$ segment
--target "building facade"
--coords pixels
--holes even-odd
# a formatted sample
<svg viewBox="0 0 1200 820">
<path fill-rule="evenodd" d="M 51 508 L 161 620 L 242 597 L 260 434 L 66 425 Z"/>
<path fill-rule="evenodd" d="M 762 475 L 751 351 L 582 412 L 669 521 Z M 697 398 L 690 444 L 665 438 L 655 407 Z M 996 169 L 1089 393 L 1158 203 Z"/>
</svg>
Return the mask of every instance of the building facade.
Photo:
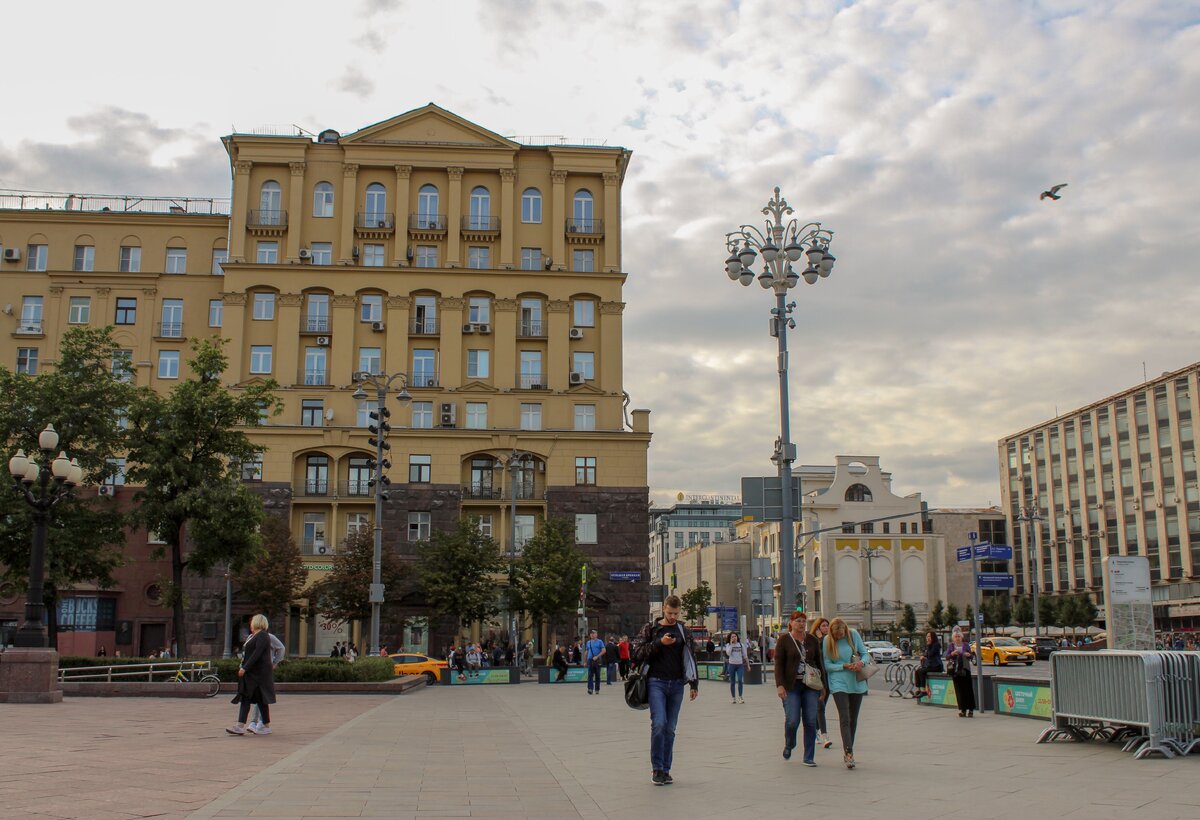
<svg viewBox="0 0 1200 820">
<path fill-rule="evenodd" d="M 1103 608 L 1102 558 L 1107 555 L 1144 555 L 1149 559 L 1157 627 L 1172 630 L 1193 629 L 1200 625 L 1200 490 L 1197 485 L 1197 451 L 1193 422 L 1200 412 L 1200 363 L 1195 363 L 1058 417 L 1007 436 L 998 442 L 1002 498 L 1015 551 L 1016 584 L 1019 592 L 1031 592 L 1035 583 L 1043 595 L 1089 592 L 1097 604 Z"/>
<path fill-rule="evenodd" d="M 931 532 L 943 537 L 945 544 L 946 604 L 954 603 L 960 612 L 965 613 L 968 606 L 973 606 L 972 561 L 957 561 L 956 547 L 970 545 L 970 534 L 975 532 L 980 542 L 1009 546 L 1006 516 L 1000 507 L 982 507 L 977 508 L 942 508 L 930 509 L 927 514 Z M 979 561 L 976 568 L 981 572 L 1013 574 L 1013 561 Z M 1009 590 L 980 590 L 980 604 L 989 597 L 1012 595 Z"/>
<path fill-rule="evenodd" d="M 622 355 L 621 185 L 631 154 L 622 148 L 521 145 L 431 104 L 344 136 L 330 129 L 312 137 L 236 133 L 224 138 L 232 175 L 231 200 L 164 200 L 13 194 L 0 201 L 0 304 L 10 304 L 1 357 L 6 366 L 32 373 L 54 365 L 59 335 L 71 325 L 113 326 L 140 383 L 165 392 L 187 376 L 188 339 L 220 335 L 231 358 L 225 377 L 232 391 L 266 378 L 278 381 L 285 410 L 250 432 L 263 454 L 242 470 L 274 513 L 287 517 L 313 577 L 331 569 L 331 558 L 348 533 L 375 525 L 367 420 L 374 406 L 353 401 L 359 373 L 406 374 L 410 403 L 391 402 L 391 493 L 383 511 L 384 547 L 412 560 L 416 543 L 470 515 L 507 550 L 532 535 L 547 517 L 562 516 L 575 522 L 578 543 L 600 575 L 588 588 L 589 617 L 603 630 L 629 631 L 644 617 L 648 595 L 646 564 L 648 410 L 627 410 Z M 298 607 L 286 628 L 293 652 L 326 654 L 337 626 L 301 620 Z M 383 636 L 391 646 L 438 650 L 451 635 L 429 635 L 433 626 Z M 208 616 L 199 615 L 188 643 L 199 652 L 215 645 Z M 223 595 L 223 586 L 196 580 L 198 599 Z M 516 476 L 501 467 L 514 452 L 529 454 Z M 642 571 L 641 581 L 608 582 L 608 572 Z"/>
<path fill-rule="evenodd" d="M 711 605 L 717 607 L 732 607 L 736 609 L 735 627 L 744 637 L 748 634 L 757 634 L 757 625 L 751 600 L 753 595 L 751 545 L 747 539 L 738 539 L 697 543 L 680 551 L 668 564 L 668 575 L 677 582 L 676 592 L 682 594 L 706 582 L 711 591 Z M 707 612 L 702 621 L 712 635 L 729 631 L 723 627 L 721 615 Z"/>
<path fill-rule="evenodd" d="M 687 496 L 681 495 L 678 503 L 668 508 L 655 508 L 650 510 L 650 530 L 649 553 L 650 577 L 653 584 L 671 584 L 669 571 L 664 577 L 663 568 L 685 549 L 691 546 L 729 541 L 734 537 L 735 525 L 742 515 L 741 505 L 735 498 Z M 660 602 L 651 601 L 651 608 Z"/>
</svg>

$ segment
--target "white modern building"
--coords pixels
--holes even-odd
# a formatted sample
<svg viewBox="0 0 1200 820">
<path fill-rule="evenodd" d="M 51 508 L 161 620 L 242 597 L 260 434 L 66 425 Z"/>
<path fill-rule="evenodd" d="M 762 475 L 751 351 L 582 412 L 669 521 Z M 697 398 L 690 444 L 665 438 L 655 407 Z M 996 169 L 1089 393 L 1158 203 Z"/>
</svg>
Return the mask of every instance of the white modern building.
<svg viewBox="0 0 1200 820">
<path fill-rule="evenodd" d="M 741 499 L 725 496 L 683 496 L 678 503 L 668 508 L 654 508 L 650 512 L 649 555 L 651 584 L 671 584 L 670 574 L 664 574 L 664 567 L 676 558 L 680 552 L 691 546 L 729 541 L 733 539 L 735 525 L 742 515 Z M 652 607 L 657 603 L 651 600 Z"/>
</svg>

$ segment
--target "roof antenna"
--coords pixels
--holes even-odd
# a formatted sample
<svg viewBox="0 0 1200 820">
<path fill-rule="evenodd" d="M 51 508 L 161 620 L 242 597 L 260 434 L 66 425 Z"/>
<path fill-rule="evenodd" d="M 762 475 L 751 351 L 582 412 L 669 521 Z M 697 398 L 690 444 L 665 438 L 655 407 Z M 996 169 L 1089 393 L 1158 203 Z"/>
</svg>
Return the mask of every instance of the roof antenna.
<svg viewBox="0 0 1200 820">
<path fill-rule="evenodd" d="M 1146 363 L 1143 359 L 1142 363 L 1143 371 L 1143 380 L 1144 382 L 1148 381 Z"/>
</svg>

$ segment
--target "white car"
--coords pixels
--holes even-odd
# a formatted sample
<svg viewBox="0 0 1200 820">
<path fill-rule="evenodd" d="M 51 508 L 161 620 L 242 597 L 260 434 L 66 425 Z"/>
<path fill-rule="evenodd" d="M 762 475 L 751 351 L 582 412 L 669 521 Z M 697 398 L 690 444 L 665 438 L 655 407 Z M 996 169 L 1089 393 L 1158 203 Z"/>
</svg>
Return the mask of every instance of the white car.
<svg viewBox="0 0 1200 820">
<path fill-rule="evenodd" d="M 901 652 L 897 647 L 888 641 L 865 641 L 864 643 L 873 661 L 877 663 L 883 663 L 898 662 L 901 658 Z"/>
</svg>

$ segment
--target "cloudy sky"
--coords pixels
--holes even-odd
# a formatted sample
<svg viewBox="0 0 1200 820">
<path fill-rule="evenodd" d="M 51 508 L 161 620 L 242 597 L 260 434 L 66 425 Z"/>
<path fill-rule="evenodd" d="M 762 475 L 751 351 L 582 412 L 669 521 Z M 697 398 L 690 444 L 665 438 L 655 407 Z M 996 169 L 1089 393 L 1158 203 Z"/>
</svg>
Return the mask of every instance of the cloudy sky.
<svg viewBox="0 0 1200 820">
<path fill-rule="evenodd" d="M 879 454 L 901 493 L 919 491 L 936 506 L 998 503 L 996 439 L 1158 374 L 1196 361 L 1200 293 L 1193 279 L 1200 256 L 1200 3 L 1193 0 L 939 2 L 935 0 L 608 2 L 541 0 L 208 3 L 84 2 L 5 5 L 5 126 L 0 132 L 0 187 L 151 194 L 228 195 L 229 173 L 219 136 L 268 124 L 349 131 L 432 101 L 501 134 L 597 138 L 635 152 L 624 190 L 626 381 L 634 406 L 652 408 L 651 490 L 660 502 L 678 492 L 736 492 L 740 475 L 766 473 L 779 422 L 773 339 L 767 333 L 768 293 L 732 284 L 723 274 L 724 233 L 758 215 L 776 185 L 804 220 L 819 220 L 835 231 L 833 277 L 797 291 L 791 380 L 794 437 L 803 463 L 830 463 L 836 454 Z M 1040 190 L 1069 182 L 1059 202 L 1039 202 Z"/>
</svg>

